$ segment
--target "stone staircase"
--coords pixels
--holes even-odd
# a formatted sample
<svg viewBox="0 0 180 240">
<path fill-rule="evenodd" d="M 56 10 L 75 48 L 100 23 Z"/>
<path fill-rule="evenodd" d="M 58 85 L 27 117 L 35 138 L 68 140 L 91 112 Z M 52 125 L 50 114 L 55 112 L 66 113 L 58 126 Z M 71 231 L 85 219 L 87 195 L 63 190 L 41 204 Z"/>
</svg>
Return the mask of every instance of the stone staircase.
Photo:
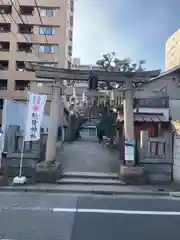
<svg viewBox="0 0 180 240">
<path fill-rule="evenodd" d="M 64 172 L 61 179 L 57 181 L 58 184 L 65 185 L 77 186 L 77 188 L 80 188 L 84 186 L 95 187 L 110 186 L 114 187 L 115 186 L 119 186 L 124 185 L 124 182 L 120 180 L 119 179 L 118 175 L 113 173 L 99 173 L 81 172 Z"/>
</svg>

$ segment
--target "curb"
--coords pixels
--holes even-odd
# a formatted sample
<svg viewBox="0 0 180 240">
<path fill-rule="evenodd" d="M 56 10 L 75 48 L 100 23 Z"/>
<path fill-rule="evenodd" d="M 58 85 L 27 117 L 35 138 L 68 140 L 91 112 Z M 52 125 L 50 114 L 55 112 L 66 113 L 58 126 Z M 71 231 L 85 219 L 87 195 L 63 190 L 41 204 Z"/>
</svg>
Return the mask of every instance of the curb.
<svg viewBox="0 0 180 240">
<path fill-rule="evenodd" d="M 12 187 L 0 187 L 0 192 L 22 192 L 47 193 L 68 193 L 84 194 L 88 194 L 107 195 L 129 195 L 148 196 L 173 196 L 173 192 L 159 191 L 120 191 L 96 190 L 97 189 L 84 190 L 70 189 L 72 190 L 61 189 L 43 188 L 37 188 L 21 187 L 16 186 Z M 180 196 L 180 191 L 179 193 L 179 198 Z"/>
<path fill-rule="evenodd" d="M 180 198 L 180 192 L 169 192 L 169 196 L 174 197 Z"/>
</svg>

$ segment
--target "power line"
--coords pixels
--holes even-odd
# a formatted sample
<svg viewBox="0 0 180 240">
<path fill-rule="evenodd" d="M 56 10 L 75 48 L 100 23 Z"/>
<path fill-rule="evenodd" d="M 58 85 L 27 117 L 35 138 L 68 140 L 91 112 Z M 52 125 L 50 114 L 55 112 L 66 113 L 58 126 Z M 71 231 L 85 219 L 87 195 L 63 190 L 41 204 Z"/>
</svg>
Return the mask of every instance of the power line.
<svg viewBox="0 0 180 240">
<path fill-rule="evenodd" d="M 15 10 L 18 15 L 18 16 L 23 24 L 26 24 L 22 18 L 20 14 L 17 9 L 12 0 L 10 0 L 11 3 Z M 11 23 L 13 22 L 13 23 L 17 25 L 17 22 L 12 18 L 14 17 L 10 16 L 7 15 Z M 25 34 L 22 33 L 23 36 L 30 45 L 31 43 L 33 48 L 33 43 L 27 38 Z M 15 37 L 17 41 L 19 41 L 16 35 L 11 30 L 11 32 Z M 36 51 L 32 52 L 36 55 L 39 60 L 40 60 L 38 55 L 37 55 Z M 30 24 L 28 21 L 27 17 L 25 16 L 27 23 L 28 24 Z M 3 17 L 4 20 L 7 24 L 6 18 L 5 20 L 4 15 Z M 0 0 L 2 4 L 4 4 L 3 0 Z M 18 0 L 17 0 L 18 2 L 18 4 L 20 4 Z M 0 14 L 2 15 L 4 14 Z"/>
<path fill-rule="evenodd" d="M 20 14 L 14 4 L 12 0 L 10 0 L 11 3 L 19 17 L 23 24 L 26 24 L 22 18 Z M 36 0 L 34 0 L 36 8 L 37 8 L 38 14 L 38 15 L 40 19 L 41 24 L 43 25 L 43 22 L 40 14 L 38 5 L 37 4 Z M 49 44 L 48 41 L 46 34 L 44 30 L 43 28 L 43 30 L 45 39 L 47 44 Z M 52 61 L 53 60 L 55 62 L 54 58 L 51 52 Z M 20 7 L 20 3 L 19 0 L 17 0 L 17 1 Z M 26 19 L 29 25 L 29 23 L 27 17 Z M 28 41 L 29 43 L 29 40 Z"/>
<path fill-rule="evenodd" d="M 3 14 L 1 13 L 1 15 L 5 23 L 9 23 L 6 20 Z M 11 33 L 14 35 L 15 38 L 17 39 L 17 36 L 15 35 L 16 34 L 11 31 Z M 11 19 L 9 18 L 10 21 L 11 22 Z M 2 2 L 2 0 L 0 0 Z M 9 17 L 9 16 L 8 16 Z"/>
<path fill-rule="evenodd" d="M 10 21 L 10 23 L 15 23 L 13 24 L 17 25 L 16 21 L 14 20 L 12 16 L 7 15 L 7 16 Z M 15 37 L 17 41 L 19 41 L 16 34 L 15 33 L 11 31 L 11 32 Z M 1 15 L 6 23 L 8 23 L 5 18 L 3 14 L 1 12 Z M 22 34 L 24 38 L 29 42 L 27 43 L 32 43 L 28 41 L 30 40 L 28 39 L 27 38 L 24 34 L 23 34 Z M 4 4 L 3 0 L 0 0 L 2 4 Z"/>
<path fill-rule="evenodd" d="M 20 13 L 14 4 L 15 3 L 11 0 L 10 1 L 12 5 L 12 6 L 18 15 L 18 16 L 23 24 L 31 24 L 28 21 L 27 17 L 25 16 L 27 23 L 25 23 L 21 15 L 20 14 Z M 39 9 L 38 5 L 36 0 L 34 0 L 36 8 L 37 8 L 38 15 L 42 26 L 44 25 L 42 19 Z M 43 31 L 45 39 L 47 44 L 49 44 L 47 37 L 47 35 L 44 28 L 43 27 Z M 16 21 L 14 20 L 12 16 L 8 16 L 8 17 L 10 20 L 11 23 L 13 20 L 13 23 L 17 25 Z M 28 41 L 30 40 L 22 33 L 22 34 L 27 41 L 28 43 L 32 44 L 32 41 Z M 52 53 L 52 52 L 50 53 L 52 58 L 53 62 L 57 62 L 54 59 L 54 57 Z M 18 40 L 16 35 L 12 32 L 11 32 L 16 38 Z M 37 55 L 36 51 L 34 51 L 35 55 L 39 58 Z M 20 3 L 19 0 L 17 0 L 17 1 L 20 7 Z M 3 1 L 4 0 L 0 0 L 2 4 L 4 4 Z M 3 18 L 5 21 L 7 20 L 3 17 Z M 69 61 L 68 57 L 67 60 Z M 12 21 L 11 20 L 12 18 Z"/>
<path fill-rule="evenodd" d="M 13 6 L 20 19 L 23 24 L 26 24 L 22 18 L 20 14 L 16 8 L 16 7 L 13 2 L 12 0 L 10 0 L 10 1 L 12 5 L 12 8 Z M 28 42 L 29 43 L 31 43 L 27 37 L 23 34 L 23 35 Z M 14 20 L 12 17 L 12 16 L 10 17 Z M 17 24 L 15 21 L 16 25 L 17 25 Z"/>
<path fill-rule="evenodd" d="M 28 20 L 26 16 L 24 16 L 28 24 L 29 24 Z M 20 4 L 19 0 L 17 0 L 19 7 L 20 5 Z M 18 15 L 20 16 L 20 12 Z"/>
</svg>

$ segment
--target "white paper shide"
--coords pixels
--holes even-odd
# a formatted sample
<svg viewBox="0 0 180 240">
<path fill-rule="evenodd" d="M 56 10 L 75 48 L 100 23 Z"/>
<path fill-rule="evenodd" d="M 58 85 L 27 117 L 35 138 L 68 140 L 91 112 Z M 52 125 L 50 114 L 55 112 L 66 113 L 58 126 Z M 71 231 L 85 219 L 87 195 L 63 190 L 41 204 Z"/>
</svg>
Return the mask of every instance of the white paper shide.
<svg viewBox="0 0 180 240">
<path fill-rule="evenodd" d="M 40 139 L 40 137 L 41 123 L 43 118 L 44 110 L 45 105 L 47 96 L 34 93 L 29 93 L 28 111 L 27 116 L 26 128 L 24 141 L 36 141 Z"/>
</svg>

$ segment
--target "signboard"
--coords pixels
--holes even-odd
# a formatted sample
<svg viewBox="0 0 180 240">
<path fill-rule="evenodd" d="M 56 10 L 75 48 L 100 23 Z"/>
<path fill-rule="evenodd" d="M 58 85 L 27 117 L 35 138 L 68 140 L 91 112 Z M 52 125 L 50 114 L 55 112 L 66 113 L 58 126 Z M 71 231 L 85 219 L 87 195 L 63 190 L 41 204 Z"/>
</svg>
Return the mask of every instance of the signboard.
<svg viewBox="0 0 180 240">
<path fill-rule="evenodd" d="M 41 124 L 43 117 L 44 113 L 44 109 L 46 101 L 46 95 L 42 95 L 34 93 L 29 93 L 28 111 L 27 115 L 27 119 L 25 132 L 25 136 L 24 141 L 36 141 L 40 139 L 40 134 Z"/>
<path fill-rule="evenodd" d="M 127 141 L 129 140 L 125 140 L 125 161 L 130 162 L 134 162 L 135 158 L 134 159 L 135 151 L 135 141 L 133 140 Z"/>
</svg>

